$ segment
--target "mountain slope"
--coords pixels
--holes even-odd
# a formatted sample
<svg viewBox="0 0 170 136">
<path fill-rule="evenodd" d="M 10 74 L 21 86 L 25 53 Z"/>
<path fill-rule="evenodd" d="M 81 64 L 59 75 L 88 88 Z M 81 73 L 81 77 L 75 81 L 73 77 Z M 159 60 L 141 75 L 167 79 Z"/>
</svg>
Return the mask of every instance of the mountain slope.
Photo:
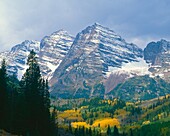
<svg viewBox="0 0 170 136">
<path fill-rule="evenodd" d="M 52 77 L 53 73 L 55 70 L 60 64 L 62 60 L 65 56 L 69 50 L 73 42 L 74 38 L 74 37 L 69 34 L 65 31 L 64 30 L 60 30 L 58 31 L 53 33 L 49 36 L 44 37 L 41 41 L 40 46 L 40 52 L 38 53 L 39 59 L 39 63 L 41 70 L 42 73 L 45 77 L 50 79 Z"/>
<path fill-rule="evenodd" d="M 2 61 L 2 59 L 6 59 L 8 73 L 12 74 L 10 75 L 15 75 L 19 77 L 17 78 L 21 78 L 21 77 L 25 71 L 26 70 L 26 66 L 27 56 L 28 56 L 30 51 L 33 50 L 37 53 L 38 53 L 40 49 L 39 50 L 40 42 L 36 41 L 25 40 L 25 41 L 20 44 L 14 46 L 11 50 L 4 53 L 1 53 L 0 61 Z"/>
<path fill-rule="evenodd" d="M 104 82 L 110 75 L 115 69 L 121 68 L 123 64 L 127 64 L 133 62 L 138 62 L 141 57 L 142 59 L 143 52 L 140 48 L 133 44 L 128 43 L 113 31 L 96 23 L 93 25 L 88 27 L 78 34 L 75 39 L 68 53 L 59 66 L 56 70 L 52 79 L 51 80 L 51 84 L 53 92 L 52 93 L 58 96 L 64 97 L 71 96 L 78 96 L 82 94 L 86 94 L 88 96 L 94 96 L 93 92 L 95 91 L 93 87 L 97 84 Z"/>
<path fill-rule="evenodd" d="M 40 66 L 42 75 L 46 78 L 50 79 L 52 77 L 53 73 L 60 63 L 67 53 L 71 46 L 74 39 L 74 37 L 73 37 L 65 31 L 64 30 L 60 30 L 56 32 L 55 32 L 49 36 L 44 37 L 41 41 L 42 42 L 27 40 L 25 41 L 20 44 L 16 45 L 9 51 L 0 53 L 0 60 L 1 62 L 3 58 L 5 58 L 7 63 L 7 69 L 9 74 L 15 75 L 20 79 L 25 71 L 27 67 L 26 64 L 27 58 L 31 50 L 34 50 L 37 54 L 38 62 Z"/>
<path fill-rule="evenodd" d="M 169 88 L 170 86 L 170 84 L 166 82 L 162 79 L 160 77 L 156 77 L 152 78 L 148 76 L 150 75 L 146 75 L 144 76 L 139 76 L 128 79 L 124 82 L 116 86 L 109 94 L 110 96 L 110 93 L 113 97 L 117 97 L 123 100 L 129 101 L 146 100 L 152 99 L 155 98 L 162 96 L 164 96 L 168 94 L 170 94 Z"/>
<path fill-rule="evenodd" d="M 169 82 L 170 80 L 170 69 L 169 71 L 170 67 L 170 42 L 169 42 L 165 40 L 161 40 L 157 42 L 152 42 L 148 44 L 144 50 L 144 58 L 146 61 L 146 62 L 150 63 L 151 67 L 150 65 L 149 71 L 152 72 L 152 75 L 157 76 L 157 75 L 161 76 L 161 77 Z"/>
<path fill-rule="evenodd" d="M 27 68 L 26 63 L 29 52 L 33 49 L 37 54 L 38 63 L 39 63 L 42 75 L 46 78 L 51 79 L 50 83 L 52 94 L 61 97 L 88 97 L 97 96 L 102 97 L 107 94 L 115 88 L 117 88 L 117 85 L 123 83 L 130 78 L 140 76 L 149 75 L 149 78 L 159 76 L 169 82 L 170 80 L 170 42 L 163 40 L 156 42 L 152 42 L 147 45 L 144 51 L 137 46 L 131 43 L 127 43 L 124 39 L 113 31 L 95 22 L 95 24 L 84 29 L 84 30 L 77 34 L 76 39 L 65 31 L 61 30 L 57 31 L 48 36 L 46 36 L 40 41 L 26 40 L 20 44 L 16 45 L 9 51 L 4 52 L 0 53 L 0 62 L 4 58 L 6 59 L 8 72 L 15 75 L 20 79 Z M 149 82 L 153 80 L 148 80 Z"/>
</svg>

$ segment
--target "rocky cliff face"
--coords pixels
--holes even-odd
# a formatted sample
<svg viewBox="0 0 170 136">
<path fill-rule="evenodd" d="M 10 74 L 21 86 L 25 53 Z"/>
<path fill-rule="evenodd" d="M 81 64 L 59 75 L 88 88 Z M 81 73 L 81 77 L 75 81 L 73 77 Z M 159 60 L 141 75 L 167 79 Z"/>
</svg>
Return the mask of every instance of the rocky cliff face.
<svg viewBox="0 0 170 136">
<path fill-rule="evenodd" d="M 4 53 L 1 53 L 0 62 L 2 59 L 6 59 L 8 73 L 12 75 L 14 75 L 18 76 L 19 80 L 21 78 L 27 67 L 26 65 L 27 59 L 27 57 L 30 51 L 33 50 L 37 53 L 39 52 L 40 48 L 39 49 L 40 45 L 40 42 L 36 41 L 25 40 L 25 41 L 20 44 L 14 46 L 11 50 Z"/>
<path fill-rule="evenodd" d="M 62 97 L 73 96 L 81 96 L 84 92 L 87 96 L 91 96 L 95 95 L 94 93 L 94 87 L 96 84 L 100 84 L 106 80 L 115 69 L 121 68 L 123 64 L 125 64 L 139 61 L 139 58 L 142 58 L 143 52 L 140 48 L 133 44 L 129 44 L 122 38 L 113 31 L 107 28 L 95 23 L 94 25 L 88 27 L 78 34 L 75 39 L 72 46 L 67 54 L 59 66 L 56 70 L 51 80 L 52 93 Z"/>
<path fill-rule="evenodd" d="M 168 81 L 170 81 L 170 42 L 169 42 L 165 40 L 163 40 L 156 42 L 152 42 L 148 44 L 144 50 L 144 58 L 146 61 L 146 62 L 150 63 L 150 66 L 149 71 L 152 72 L 153 77 L 154 76 L 159 76 L 167 80 Z"/>
<path fill-rule="evenodd" d="M 39 62 L 42 74 L 44 76 L 49 79 L 53 76 L 53 73 L 60 64 L 62 60 L 65 56 L 69 50 L 73 42 L 74 38 L 74 37 L 69 34 L 65 31 L 64 30 L 60 30 L 58 31 L 53 33 L 49 36 L 44 37 L 41 41 L 40 46 L 40 52 L 38 54 L 39 58 Z"/>
<path fill-rule="evenodd" d="M 26 40 L 20 44 L 16 45 L 9 51 L 4 52 L 0 53 L 0 62 L 4 57 L 7 62 L 7 67 L 8 73 L 17 75 L 20 80 L 27 67 L 26 63 L 29 52 L 33 49 L 37 54 L 38 62 L 40 66 L 42 75 L 46 78 L 50 79 L 51 93 L 59 97 L 82 97 L 97 96 L 102 97 L 107 94 L 115 88 L 119 84 L 130 78 L 135 77 L 147 75 L 150 77 L 154 77 L 159 76 L 164 79 L 170 82 L 170 42 L 163 40 L 156 42 L 152 42 L 148 44 L 144 51 L 137 46 L 131 43 L 127 43 L 124 39 L 113 31 L 99 24 L 95 23 L 95 25 L 89 26 L 79 33 L 77 34 L 76 39 L 65 31 L 61 30 L 57 31 L 48 36 L 46 36 L 40 41 Z"/>
<path fill-rule="evenodd" d="M 27 58 L 31 50 L 34 50 L 37 54 L 38 62 L 40 66 L 42 75 L 46 78 L 50 79 L 52 77 L 53 73 L 67 53 L 71 46 L 74 38 L 64 30 L 60 30 L 54 33 L 49 36 L 44 37 L 41 41 L 42 42 L 27 40 L 25 41 L 20 44 L 16 45 L 9 51 L 0 53 L 0 60 L 1 62 L 3 58 L 5 58 L 7 63 L 7 69 L 9 74 L 13 75 L 13 74 L 17 76 L 20 79 L 25 71 L 27 67 L 26 62 L 27 62 Z"/>
</svg>

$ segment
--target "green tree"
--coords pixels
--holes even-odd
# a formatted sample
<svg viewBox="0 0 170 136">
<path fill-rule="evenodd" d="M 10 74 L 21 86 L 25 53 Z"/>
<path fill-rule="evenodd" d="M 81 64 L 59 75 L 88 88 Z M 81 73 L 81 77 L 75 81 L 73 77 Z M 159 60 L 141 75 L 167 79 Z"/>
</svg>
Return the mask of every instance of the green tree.
<svg viewBox="0 0 170 136">
<path fill-rule="evenodd" d="M 8 129 L 7 127 L 8 131 L 9 131 L 13 133 L 19 133 L 19 130 L 16 129 L 19 127 L 16 127 L 20 124 L 18 124 L 20 111 L 19 113 L 18 111 L 18 102 L 19 98 L 18 96 L 19 82 L 17 78 L 15 77 L 17 76 L 8 76 L 7 82 L 8 98 L 8 108 L 7 110 L 8 114 L 7 112 L 8 118 L 7 116 L 8 125 Z"/>
<path fill-rule="evenodd" d="M 109 124 L 107 130 L 107 135 L 110 136 L 111 134 L 111 129 Z"/>
<path fill-rule="evenodd" d="M 48 82 L 47 78 L 45 82 L 44 95 L 44 105 L 47 111 L 49 111 L 50 105 L 50 98 L 49 89 Z"/>
<path fill-rule="evenodd" d="M 78 128 L 75 128 L 74 134 L 76 135 L 74 136 L 79 136 L 78 132 Z"/>
<path fill-rule="evenodd" d="M 85 136 L 85 129 L 84 125 L 81 129 L 81 135 L 84 136 Z"/>
<path fill-rule="evenodd" d="M 51 123 L 50 121 L 51 125 L 50 123 L 51 129 L 50 133 L 51 135 L 52 136 L 58 136 L 58 121 L 56 124 L 56 116 L 57 118 L 56 112 L 56 108 L 54 107 L 51 117 Z"/>
<path fill-rule="evenodd" d="M 114 125 L 114 129 L 113 136 L 119 136 L 118 128 L 115 126 Z"/>
<path fill-rule="evenodd" d="M 89 131 L 89 136 L 92 136 L 92 130 L 90 126 Z"/>
<path fill-rule="evenodd" d="M 7 105 L 8 99 L 7 84 L 7 78 L 6 67 L 6 63 L 4 59 L 3 59 L 0 70 L 0 128 L 6 128 L 7 122 L 6 123 L 7 117 Z"/>
<path fill-rule="evenodd" d="M 130 136 L 133 136 L 133 132 L 131 128 L 130 131 Z"/>
<path fill-rule="evenodd" d="M 68 128 L 70 133 L 72 134 L 72 129 L 71 122 L 69 122 L 69 128 Z"/>
<path fill-rule="evenodd" d="M 49 96 L 48 89 L 48 82 L 43 79 L 40 73 L 40 69 L 37 61 L 36 54 L 32 49 L 28 57 L 27 64 L 29 66 L 22 78 L 21 81 L 21 87 L 24 92 L 25 102 L 26 100 L 25 106 L 26 110 L 25 115 L 25 123 L 27 130 L 26 134 L 28 135 L 35 136 L 43 135 L 44 136 L 49 135 L 50 127 L 50 114 L 49 110 L 50 106 Z"/>
<path fill-rule="evenodd" d="M 90 119 L 89 122 L 90 125 L 94 124 L 93 123 L 93 119 Z"/>
</svg>

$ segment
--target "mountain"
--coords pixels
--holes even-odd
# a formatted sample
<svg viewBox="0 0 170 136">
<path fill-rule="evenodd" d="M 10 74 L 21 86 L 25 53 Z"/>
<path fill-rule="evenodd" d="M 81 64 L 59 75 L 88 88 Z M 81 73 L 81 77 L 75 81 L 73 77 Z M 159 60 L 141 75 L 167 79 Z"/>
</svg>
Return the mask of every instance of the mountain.
<svg viewBox="0 0 170 136">
<path fill-rule="evenodd" d="M 146 62 L 150 64 L 150 66 L 149 70 L 152 74 L 154 76 L 159 76 L 168 81 L 169 83 L 170 79 L 170 69 L 169 71 L 170 67 L 170 42 L 167 41 L 162 39 L 163 40 L 161 40 L 157 42 L 150 42 L 146 47 L 144 50 L 144 58 L 146 61 Z"/>
<path fill-rule="evenodd" d="M 146 47 L 144 50 L 144 59 L 148 65 L 144 71 L 145 71 L 146 75 L 142 76 L 135 76 L 131 78 L 126 79 L 126 81 L 121 82 L 117 85 L 114 88 L 114 89 L 109 92 L 108 95 L 113 95 L 113 97 L 118 97 L 125 100 L 130 101 L 142 100 L 146 100 L 154 98 L 161 96 L 163 96 L 170 93 L 169 89 L 170 85 L 169 86 L 170 78 L 170 42 L 167 41 L 162 39 L 162 40 L 155 42 L 150 42 Z M 117 77 L 118 80 L 120 77 L 120 73 Z M 134 68 L 134 66 L 131 67 Z"/>
<path fill-rule="evenodd" d="M 38 53 L 39 63 L 41 70 L 43 76 L 49 79 L 52 77 L 53 73 L 55 70 L 60 64 L 62 60 L 65 56 L 69 50 L 73 42 L 74 38 L 74 37 L 69 34 L 67 33 L 69 32 L 62 30 L 60 30 L 53 33 L 49 36 L 45 36 L 41 41 L 40 46 L 40 52 Z"/>
<path fill-rule="evenodd" d="M 52 94 L 61 97 L 66 97 L 70 96 L 77 97 L 87 97 L 95 95 L 96 89 L 95 91 L 95 86 L 101 86 L 102 88 L 109 77 L 116 71 L 122 70 L 122 68 L 126 68 L 129 63 L 130 65 L 137 64 L 139 69 L 139 63 L 140 65 L 143 55 L 143 51 L 137 46 L 131 43 L 127 43 L 124 39 L 113 31 L 108 28 L 104 27 L 99 24 L 95 23 L 93 26 L 89 26 L 77 35 L 68 53 L 54 73 L 54 76 L 50 79 Z M 100 95 L 105 95 L 103 94 L 107 91 L 99 88 L 97 90 Z M 130 73 L 129 72 L 128 77 Z"/>
<path fill-rule="evenodd" d="M 50 79 L 53 73 L 69 50 L 72 44 L 74 37 L 73 37 L 65 31 L 64 30 L 60 30 L 53 33 L 49 36 L 45 36 L 41 41 L 40 43 L 39 41 L 27 40 L 25 41 L 20 44 L 16 45 L 9 51 L 4 52 L 0 53 L 0 60 L 1 62 L 3 58 L 5 58 L 7 63 L 7 69 L 9 74 L 15 75 L 20 79 L 25 71 L 27 67 L 26 63 L 27 59 L 28 56 L 31 50 L 34 50 L 37 54 L 38 62 L 40 66 L 42 75 L 46 78 L 48 78 Z"/>
<path fill-rule="evenodd" d="M 108 95 L 109 96 L 117 97 L 124 100 L 129 101 L 146 100 L 152 99 L 155 98 L 162 96 L 164 96 L 168 94 L 170 94 L 170 89 L 169 91 L 170 85 L 170 84 L 166 82 L 161 78 L 158 76 L 153 78 L 148 75 L 144 75 L 146 76 L 138 76 L 127 79 L 126 81 L 116 86 Z"/>
<path fill-rule="evenodd" d="M 27 67 L 26 64 L 27 58 L 29 54 L 30 51 L 33 50 L 37 53 L 38 53 L 40 49 L 39 50 L 40 42 L 31 40 L 26 40 L 20 44 L 15 45 L 10 51 L 8 51 L 0 53 L 0 59 L 2 62 L 2 59 L 6 59 L 8 73 L 10 73 L 12 75 L 17 75 L 19 79 L 20 77 L 21 79 L 21 77 L 25 71 Z"/>
<path fill-rule="evenodd" d="M 14 46 L 10 51 L 2 52 L 0 54 L 0 62 L 5 57 L 7 64 L 7 69 L 9 74 L 15 74 L 20 80 L 27 67 L 26 63 L 29 52 L 33 49 L 37 54 L 37 59 L 40 66 L 41 72 L 44 77 L 50 80 L 50 86 L 51 94 L 56 96 L 65 98 L 70 97 L 91 97 L 96 96 L 103 97 L 108 95 L 106 94 L 119 94 L 120 89 L 115 89 L 127 81 L 133 79 L 137 80 L 141 77 L 148 75 L 149 77 L 146 81 L 150 82 L 158 76 L 170 83 L 170 80 L 170 46 L 170 42 L 163 40 L 149 43 L 144 50 L 140 49 L 136 44 L 126 42 L 123 38 L 112 30 L 97 23 L 89 26 L 77 34 L 76 38 L 72 36 L 67 32 L 63 30 L 57 31 L 48 36 L 45 36 L 41 41 L 27 40 Z M 155 94 L 160 88 L 153 93 L 156 98 Z M 134 83 L 137 89 L 139 87 Z M 143 91 L 148 95 L 148 92 Z M 133 86 L 132 82 L 130 86 Z M 134 89 L 134 94 L 136 93 Z"/>
</svg>

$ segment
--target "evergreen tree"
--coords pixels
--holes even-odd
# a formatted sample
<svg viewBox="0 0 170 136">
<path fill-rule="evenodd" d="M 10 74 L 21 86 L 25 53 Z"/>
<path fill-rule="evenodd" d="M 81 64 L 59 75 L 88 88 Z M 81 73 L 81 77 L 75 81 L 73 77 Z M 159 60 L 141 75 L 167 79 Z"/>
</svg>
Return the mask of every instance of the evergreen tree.
<svg viewBox="0 0 170 136">
<path fill-rule="evenodd" d="M 50 104 L 50 97 L 49 90 L 48 81 L 47 78 L 45 82 L 44 95 L 44 105 L 47 111 L 48 110 L 49 112 Z"/>
<path fill-rule="evenodd" d="M 75 133 L 74 131 L 75 136 L 79 136 L 78 132 L 78 128 L 75 128 Z"/>
<path fill-rule="evenodd" d="M 7 126 L 7 104 L 8 100 L 7 85 L 7 78 L 6 67 L 6 63 L 4 59 L 3 59 L 0 70 L 0 128 L 4 128 L 3 129 L 7 127 L 6 124 Z"/>
<path fill-rule="evenodd" d="M 54 108 L 51 116 L 51 125 L 50 123 L 51 129 L 51 133 L 50 131 L 51 135 L 52 136 L 58 136 L 58 121 L 56 124 L 56 115 L 57 117 L 56 112 L 55 106 Z"/>
<path fill-rule="evenodd" d="M 28 57 L 27 64 L 29 67 L 26 71 L 22 78 L 21 82 L 21 86 L 24 92 L 25 100 L 26 101 L 25 106 L 26 110 L 25 119 L 26 122 L 25 123 L 27 130 L 27 135 L 36 136 L 42 135 L 44 136 L 49 135 L 50 127 L 50 114 L 49 110 L 50 106 L 49 96 L 48 89 L 48 83 L 47 81 L 45 82 L 40 73 L 40 69 L 36 59 L 36 53 L 32 50 L 29 55 Z"/>
<path fill-rule="evenodd" d="M 89 131 L 89 136 L 92 136 L 92 130 L 90 126 Z"/>
<path fill-rule="evenodd" d="M 17 129 L 18 124 L 19 126 L 18 122 L 19 118 L 17 117 L 20 115 L 18 115 L 20 112 L 19 113 L 17 107 L 18 103 L 18 96 L 19 82 L 17 78 L 15 77 L 17 76 L 8 76 L 7 82 L 8 98 L 8 110 L 7 108 L 8 115 L 7 113 L 8 117 L 7 119 L 8 123 L 8 129 L 7 127 L 8 131 L 9 131 L 13 133 L 19 133 L 19 131 Z"/>
<path fill-rule="evenodd" d="M 107 130 L 107 135 L 110 136 L 111 134 L 111 129 L 109 124 Z"/>
<path fill-rule="evenodd" d="M 119 136 L 118 128 L 115 126 L 114 125 L 114 129 L 113 136 Z"/>
<path fill-rule="evenodd" d="M 86 133 L 84 133 L 88 136 L 89 134 L 89 130 L 90 129 L 86 128 Z"/>
<path fill-rule="evenodd" d="M 96 131 L 94 126 L 92 134 L 93 135 L 95 136 L 96 135 Z"/>
<path fill-rule="evenodd" d="M 69 128 L 68 128 L 70 133 L 72 134 L 72 129 L 71 122 L 69 122 Z"/>
<path fill-rule="evenodd" d="M 126 134 L 123 130 L 122 136 L 126 136 Z"/>
<path fill-rule="evenodd" d="M 83 125 L 82 130 L 82 136 L 85 136 L 85 127 Z"/>
<path fill-rule="evenodd" d="M 90 119 L 89 124 L 92 125 L 93 123 L 93 119 Z"/>
<path fill-rule="evenodd" d="M 131 128 L 130 131 L 130 136 L 133 136 L 133 132 Z"/>
</svg>

